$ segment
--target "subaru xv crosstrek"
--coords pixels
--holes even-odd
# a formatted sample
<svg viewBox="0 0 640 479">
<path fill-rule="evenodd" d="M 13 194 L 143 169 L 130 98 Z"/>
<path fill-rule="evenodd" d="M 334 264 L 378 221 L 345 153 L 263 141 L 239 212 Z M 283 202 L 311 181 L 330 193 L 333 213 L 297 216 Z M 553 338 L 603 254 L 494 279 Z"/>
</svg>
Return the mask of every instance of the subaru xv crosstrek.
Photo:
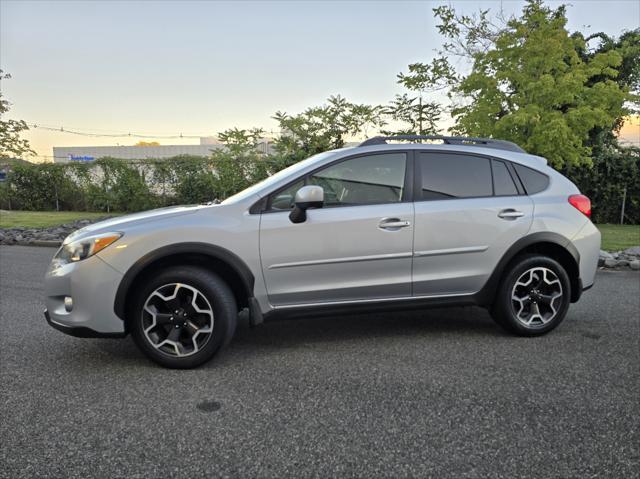
<svg viewBox="0 0 640 479">
<path fill-rule="evenodd" d="M 405 136 L 371 138 L 358 146 L 325 152 L 306 159 L 217 204 L 165 208 L 116 218 L 90 225 L 71 234 L 57 252 L 45 276 L 46 320 L 56 329 L 78 337 L 122 337 L 130 333 L 140 349 L 151 359 L 166 367 L 187 368 L 203 364 L 231 340 L 239 317 L 245 316 L 252 326 L 272 318 L 463 305 L 485 306 L 500 326 L 516 335 L 535 336 L 549 332 L 563 320 L 568 309 L 595 280 L 601 235 L 590 220 L 591 204 L 572 182 L 550 167 L 544 158 L 528 154 L 511 142 L 482 138 Z"/>
</svg>

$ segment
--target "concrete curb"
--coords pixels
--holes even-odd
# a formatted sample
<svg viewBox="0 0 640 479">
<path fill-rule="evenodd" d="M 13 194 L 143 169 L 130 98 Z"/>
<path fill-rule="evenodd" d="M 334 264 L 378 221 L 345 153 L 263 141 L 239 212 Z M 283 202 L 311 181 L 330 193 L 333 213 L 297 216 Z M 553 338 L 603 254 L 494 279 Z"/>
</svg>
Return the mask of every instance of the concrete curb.
<svg viewBox="0 0 640 479">
<path fill-rule="evenodd" d="M 20 241 L 12 244 L 19 246 L 28 246 L 49 247 L 53 247 L 58 248 L 62 243 L 62 241 L 50 240 L 33 240 L 31 241 Z"/>
</svg>

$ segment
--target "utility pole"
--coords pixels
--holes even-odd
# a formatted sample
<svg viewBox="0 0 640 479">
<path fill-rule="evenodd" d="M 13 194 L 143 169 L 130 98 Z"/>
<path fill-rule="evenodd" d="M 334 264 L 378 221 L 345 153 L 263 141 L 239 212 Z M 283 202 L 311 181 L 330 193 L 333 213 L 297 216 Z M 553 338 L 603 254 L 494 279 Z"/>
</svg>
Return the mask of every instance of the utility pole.
<svg viewBox="0 0 640 479">
<path fill-rule="evenodd" d="M 621 226 L 623 223 L 624 225 L 625 202 L 626 204 L 626 195 L 627 189 L 625 184 L 623 191 L 622 207 L 621 210 L 620 222 Z"/>
</svg>

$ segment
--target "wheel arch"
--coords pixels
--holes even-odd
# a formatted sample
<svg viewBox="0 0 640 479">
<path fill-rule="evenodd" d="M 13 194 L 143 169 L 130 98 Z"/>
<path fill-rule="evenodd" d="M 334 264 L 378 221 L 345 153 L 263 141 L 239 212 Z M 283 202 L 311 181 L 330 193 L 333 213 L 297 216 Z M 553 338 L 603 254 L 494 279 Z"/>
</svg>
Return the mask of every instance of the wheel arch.
<svg viewBox="0 0 640 479">
<path fill-rule="evenodd" d="M 579 299 L 582 292 L 582 288 L 579 271 L 580 257 L 578 250 L 567 238 L 559 234 L 550 232 L 538 232 L 526 236 L 520 239 L 510 247 L 500 260 L 483 288 L 478 295 L 478 303 L 486 307 L 493 303 L 501 279 L 510 266 L 519 256 L 529 253 L 536 253 L 551 257 L 560 263 L 566 270 L 570 280 L 571 288 L 571 302 L 575 302 Z"/>
<path fill-rule="evenodd" d="M 139 280 L 161 269 L 173 266 L 181 266 L 190 265 L 207 268 L 219 275 L 229 286 L 233 292 L 239 307 L 248 306 L 249 300 L 253 295 L 255 279 L 253 274 L 243 260 L 229 250 L 218 246 L 205 243 L 191 242 L 168 245 L 154 250 L 141 257 L 124 275 L 117 289 L 114 304 L 114 313 L 125 322 L 127 310 L 133 297 L 132 286 Z"/>
</svg>

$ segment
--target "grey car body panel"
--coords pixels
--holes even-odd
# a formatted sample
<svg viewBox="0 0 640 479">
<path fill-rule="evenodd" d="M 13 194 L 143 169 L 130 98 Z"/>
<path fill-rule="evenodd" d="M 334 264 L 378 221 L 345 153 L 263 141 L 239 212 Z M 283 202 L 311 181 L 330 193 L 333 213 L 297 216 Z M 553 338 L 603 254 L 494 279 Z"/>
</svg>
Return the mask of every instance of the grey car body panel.
<svg viewBox="0 0 640 479">
<path fill-rule="evenodd" d="M 336 305 L 370 305 L 420 304 L 424 301 L 481 303 L 480 298 L 498 274 L 512 245 L 526 243 L 526 239 L 547 232 L 555 233 L 554 242 L 577 250 L 581 282 L 586 286 L 593 284 L 601 235 L 588 219 L 568 203 L 567 196 L 579 193 L 575 185 L 548 166 L 543 158 L 511 151 L 460 145 L 400 144 L 347 148 L 324 153 L 299 163 L 228 199 L 221 204 L 168 208 L 125 216 L 91 225 L 76 232 L 66 240 L 71 241 L 106 232 L 124 233 L 120 239 L 91 258 L 59 267 L 52 266 L 47 273 L 45 284 L 46 304 L 52 321 L 62 326 L 85 327 L 100 333 L 123 333 L 125 327 L 116 303 L 121 302 L 144 261 L 160 250 L 163 255 L 182 252 L 185 244 L 215 245 L 219 256 L 244 264 L 239 269 L 249 272 L 253 279 L 251 308 L 267 316 L 272 312 Z M 262 213 L 251 208 L 274 191 L 319 168 L 354 155 L 392 151 L 412 151 L 457 152 L 502 159 L 538 170 L 550 176 L 549 187 L 538 195 L 446 200 L 314 209 L 307 211 L 307 222 L 292 224 L 286 212 Z M 385 218 L 395 218 L 408 222 L 407 226 L 392 231 L 379 229 L 379 222 Z M 524 212 L 521 218 L 507 220 L 498 218 L 496 214 L 508 207 Z M 63 298 L 68 295 L 74 298 L 73 313 L 64 312 Z"/>
<path fill-rule="evenodd" d="M 123 275 L 96 255 L 83 261 L 60 266 L 52 263 L 46 274 L 44 284 L 45 304 L 50 316 L 50 320 L 59 325 L 70 328 L 84 328 L 106 334 L 120 333 L 124 332 L 123 321 L 113 313 L 113 303 L 118 286 Z M 72 312 L 66 311 L 64 301 L 65 296 L 71 296 L 74 302 Z"/>
<path fill-rule="evenodd" d="M 286 304 L 393 297 L 411 297 L 411 274 L 414 214 L 412 202 L 387 204 L 316 209 L 307 211 L 307 222 L 292 226 L 286 211 L 262 215 L 260 231 L 260 250 L 263 272 L 271 305 L 278 306 Z M 387 217 L 409 222 L 409 226 L 392 231 L 383 229 L 378 226 Z"/>
<path fill-rule="evenodd" d="M 533 202 L 528 196 L 515 196 L 511 197 L 494 197 L 415 202 L 415 230 L 413 270 L 413 290 L 416 295 L 437 295 L 461 293 L 473 293 L 479 291 L 485 283 L 506 250 L 515 242 L 528 233 L 533 219 Z M 497 214 L 506 209 L 514 209 L 523 213 L 522 217 L 510 219 L 502 219 Z"/>
</svg>

